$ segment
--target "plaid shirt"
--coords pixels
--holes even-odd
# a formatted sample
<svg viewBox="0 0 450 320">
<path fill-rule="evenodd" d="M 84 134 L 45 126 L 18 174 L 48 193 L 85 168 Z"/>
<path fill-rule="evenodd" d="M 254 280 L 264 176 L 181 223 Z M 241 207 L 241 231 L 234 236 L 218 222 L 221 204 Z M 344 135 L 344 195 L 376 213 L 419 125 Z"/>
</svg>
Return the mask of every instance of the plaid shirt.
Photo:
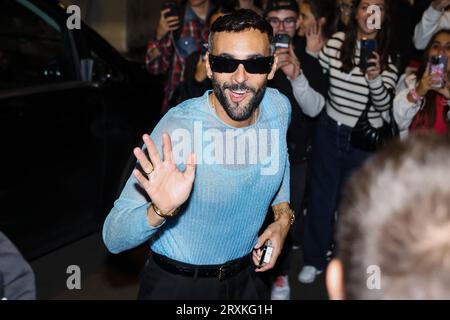
<svg viewBox="0 0 450 320">
<path fill-rule="evenodd" d="M 201 44 L 207 41 L 209 30 L 209 26 L 196 15 L 188 3 L 185 10 L 185 14 L 182 28 L 178 38 L 174 38 L 171 33 L 167 35 L 159 41 L 155 38 L 150 39 L 148 44 L 147 53 L 145 59 L 148 71 L 152 74 L 159 74 L 164 73 L 168 75 L 164 90 L 164 97 L 162 107 L 163 115 L 171 107 L 169 104 L 177 87 L 183 80 L 185 65 L 185 59 L 191 54 L 201 49 Z M 211 4 L 209 12 L 213 11 L 213 7 Z"/>
</svg>

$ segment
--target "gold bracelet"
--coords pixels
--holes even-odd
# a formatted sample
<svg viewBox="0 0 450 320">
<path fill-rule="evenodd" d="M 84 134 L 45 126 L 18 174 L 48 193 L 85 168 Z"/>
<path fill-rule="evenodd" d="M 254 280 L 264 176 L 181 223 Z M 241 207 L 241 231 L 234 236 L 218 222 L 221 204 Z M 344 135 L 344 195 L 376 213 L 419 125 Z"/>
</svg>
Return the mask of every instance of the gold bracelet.
<svg viewBox="0 0 450 320">
<path fill-rule="evenodd" d="M 295 219 L 295 211 L 288 207 L 284 207 L 280 209 L 273 209 L 274 217 L 274 221 L 278 220 L 279 217 L 284 214 L 289 214 L 290 224 L 291 227 L 294 223 Z"/>
<path fill-rule="evenodd" d="M 175 210 L 170 211 L 167 213 L 163 213 L 161 209 L 160 209 L 153 203 L 152 202 L 151 206 L 156 214 L 160 217 L 164 219 L 169 218 L 174 216 L 179 212 L 179 208 L 173 209 Z"/>
</svg>

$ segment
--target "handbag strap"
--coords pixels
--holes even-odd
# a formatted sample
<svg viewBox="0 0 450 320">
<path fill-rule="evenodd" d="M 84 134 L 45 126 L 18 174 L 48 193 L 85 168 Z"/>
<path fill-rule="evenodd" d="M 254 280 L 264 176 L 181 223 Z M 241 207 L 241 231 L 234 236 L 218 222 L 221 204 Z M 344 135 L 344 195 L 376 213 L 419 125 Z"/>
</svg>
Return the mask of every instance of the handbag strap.
<svg viewBox="0 0 450 320">
<path fill-rule="evenodd" d="M 394 121 L 393 113 L 393 101 L 395 96 L 395 92 L 394 89 L 390 88 L 385 88 L 388 92 L 389 98 L 389 107 L 388 111 L 390 119 L 390 120 L 391 125 Z M 365 108 L 362 112 L 360 116 L 360 120 L 362 118 L 368 118 L 368 114 L 371 106 L 372 104 L 372 100 L 371 95 L 369 90 L 368 99 Z M 380 114 L 381 116 L 381 111 Z"/>
</svg>

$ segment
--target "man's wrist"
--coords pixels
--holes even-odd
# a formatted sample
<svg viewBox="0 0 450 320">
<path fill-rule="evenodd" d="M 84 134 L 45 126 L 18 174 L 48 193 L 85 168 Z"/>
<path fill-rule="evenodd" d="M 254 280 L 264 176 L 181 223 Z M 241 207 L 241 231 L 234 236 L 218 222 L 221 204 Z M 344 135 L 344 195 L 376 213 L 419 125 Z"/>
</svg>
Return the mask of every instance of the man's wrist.
<svg viewBox="0 0 450 320">
<path fill-rule="evenodd" d="M 149 206 L 151 206 L 156 215 L 163 219 L 170 218 L 174 216 L 179 212 L 179 208 L 172 209 L 167 211 L 162 210 L 157 206 L 153 203 Z"/>
<path fill-rule="evenodd" d="M 287 80 L 293 81 L 299 78 L 302 74 L 301 70 L 300 68 L 298 72 L 294 72 L 293 75 L 293 76 L 287 75 L 285 76 L 289 79 Z"/>
<path fill-rule="evenodd" d="M 155 212 L 152 205 L 150 204 L 147 209 L 147 221 L 150 226 L 154 228 L 156 228 L 160 226 L 164 223 L 166 219 L 161 217 Z"/>
<path fill-rule="evenodd" d="M 277 208 L 273 208 L 274 220 L 276 222 L 281 222 L 285 223 L 289 226 L 292 226 L 295 220 L 295 212 L 291 208 L 287 206 L 288 207 Z"/>
</svg>

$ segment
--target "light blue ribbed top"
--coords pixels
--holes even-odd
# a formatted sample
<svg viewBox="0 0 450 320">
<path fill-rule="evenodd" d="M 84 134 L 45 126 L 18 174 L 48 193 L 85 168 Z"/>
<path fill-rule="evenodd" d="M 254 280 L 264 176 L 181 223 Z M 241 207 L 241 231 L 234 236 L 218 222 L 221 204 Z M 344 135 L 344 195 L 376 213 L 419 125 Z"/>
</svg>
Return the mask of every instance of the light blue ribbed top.
<svg viewBox="0 0 450 320">
<path fill-rule="evenodd" d="M 180 214 L 155 228 L 148 224 L 146 215 L 150 200 L 138 187 L 136 179 L 131 175 L 121 195 L 116 201 L 103 226 L 103 239 L 108 249 L 115 254 L 135 247 L 148 241 L 153 251 L 179 261 L 197 265 L 218 264 L 241 257 L 251 252 L 257 240 L 257 236 L 270 206 L 289 201 L 289 165 L 286 141 L 286 134 L 290 121 L 291 108 L 288 99 L 276 90 L 268 88 L 260 105 L 260 112 L 255 124 L 245 128 L 238 129 L 225 124 L 216 114 L 209 102 L 210 90 L 201 97 L 189 100 L 170 110 L 157 125 L 151 135 L 162 157 L 162 135 L 165 131 L 171 135 L 176 165 L 183 171 L 185 167 L 184 161 L 192 150 L 196 153 L 198 161 L 193 189 L 187 202 L 183 205 Z"/>
</svg>

